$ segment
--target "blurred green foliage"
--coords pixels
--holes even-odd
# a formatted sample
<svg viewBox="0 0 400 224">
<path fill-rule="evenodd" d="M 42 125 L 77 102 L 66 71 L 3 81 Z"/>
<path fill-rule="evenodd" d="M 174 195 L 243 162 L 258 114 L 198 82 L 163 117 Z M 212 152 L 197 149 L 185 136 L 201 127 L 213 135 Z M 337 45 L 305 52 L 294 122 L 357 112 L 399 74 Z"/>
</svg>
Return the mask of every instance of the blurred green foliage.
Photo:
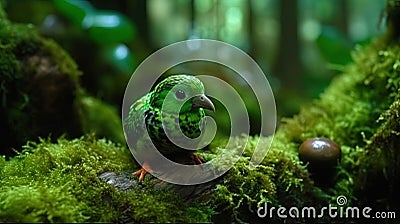
<svg viewBox="0 0 400 224">
<path fill-rule="evenodd" d="M 321 33 L 316 40 L 316 43 L 320 51 L 322 56 L 324 57 L 327 62 L 334 64 L 343 65 L 347 64 L 351 62 L 351 57 L 350 53 L 353 47 L 349 40 L 341 33 L 336 28 L 326 26 L 322 28 Z"/>
<path fill-rule="evenodd" d="M 74 24 L 86 30 L 94 41 L 102 45 L 129 42 L 134 38 L 135 33 L 135 29 L 130 20 L 120 13 L 116 11 L 112 11 L 98 10 L 93 7 L 89 1 L 65 0 L 54 0 L 53 2 L 59 10 L 75 23 Z"/>
<path fill-rule="evenodd" d="M 123 91 L 131 74 L 132 74 L 138 63 L 135 56 L 126 44 L 132 43 L 136 35 L 136 28 L 128 18 L 119 12 L 110 10 L 101 10 L 97 9 L 88 1 L 64 0 L 54 0 L 55 7 L 64 15 L 73 22 L 75 27 L 83 30 L 90 40 L 90 41 L 97 45 L 96 50 L 89 48 L 84 57 L 90 56 L 93 64 L 82 65 L 85 68 L 89 68 L 86 72 L 86 76 L 90 76 L 86 81 L 84 85 L 88 87 L 89 91 L 105 99 L 106 101 L 115 105 L 120 105 L 120 100 L 123 95 Z M 109 65 L 105 72 L 104 66 L 99 64 L 103 62 Z M 82 54 L 81 49 L 70 49 L 80 54 Z M 98 59 L 100 62 L 94 62 Z"/>
<path fill-rule="evenodd" d="M 115 108 L 93 97 L 87 96 L 83 96 L 80 101 L 80 106 L 82 111 L 83 117 L 82 121 L 83 125 L 83 129 L 84 133 L 89 133 L 93 132 L 99 137 L 105 137 L 110 140 L 116 143 L 120 143 L 122 145 L 126 144 L 122 126 L 121 119 Z"/>
</svg>

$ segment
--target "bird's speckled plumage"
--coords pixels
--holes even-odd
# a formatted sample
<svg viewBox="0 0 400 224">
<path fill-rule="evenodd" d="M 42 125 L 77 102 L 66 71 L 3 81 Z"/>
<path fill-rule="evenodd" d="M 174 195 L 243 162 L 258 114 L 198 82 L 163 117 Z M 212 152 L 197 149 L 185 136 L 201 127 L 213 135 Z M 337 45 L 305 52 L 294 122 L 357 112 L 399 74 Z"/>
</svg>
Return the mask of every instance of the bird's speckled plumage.
<svg viewBox="0 0 400 224">
<path fill-rule="evenodd" d="M 144 141 L 146 129 L 153 143 L 160 153 L 171 159 L 175 156 L 180 156 L 183 154 L 192 155 L 192 151 L 183 149 L 178 147 L 169 140 L 164 130 L 165 127 L 170 136 L 180 136 L 180 129 L 188 138 L 195 138 L 201 135 L 204 124 L 202 119 L 205 115 L 203 108 L 215 110 L 210 100 L 204 94 L 204 87 L 201 81 L 197 77 L 186 75 L 173 75 L 160 82 L 152 91 L 141 98 L 131 105 L 128 116 L 124 121 L 124 125 L 128 140 L 136 152 L 145 155 L 148 141 Z M 175 112 L 181 106 L 179 113 Z"/>
</svg>

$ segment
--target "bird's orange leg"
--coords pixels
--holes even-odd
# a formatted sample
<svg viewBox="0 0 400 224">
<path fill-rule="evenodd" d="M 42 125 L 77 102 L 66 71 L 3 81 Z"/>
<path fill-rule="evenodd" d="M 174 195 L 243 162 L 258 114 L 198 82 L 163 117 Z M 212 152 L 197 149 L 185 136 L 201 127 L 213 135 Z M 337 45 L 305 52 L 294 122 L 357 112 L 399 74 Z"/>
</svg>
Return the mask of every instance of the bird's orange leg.
<svg viewBox="0 0 400 224">
<path fill-rule="evenodd" d="M 204 163 L 204 159 L 202 157 L 195 154 L 193 154 L 193 158 L 196 165 L 198 165 Z"/>
<path fill-rule="evenodd" d="M 142 182 L 144 180 L 145 176 L 147 173 L 151 173 L 153 172 L 149 165 L 147 164 L 149 163 L 144 162 L 142 168 L 134 172 L 133 175 L 139 176 L 139 182 Z"/>
</svg>

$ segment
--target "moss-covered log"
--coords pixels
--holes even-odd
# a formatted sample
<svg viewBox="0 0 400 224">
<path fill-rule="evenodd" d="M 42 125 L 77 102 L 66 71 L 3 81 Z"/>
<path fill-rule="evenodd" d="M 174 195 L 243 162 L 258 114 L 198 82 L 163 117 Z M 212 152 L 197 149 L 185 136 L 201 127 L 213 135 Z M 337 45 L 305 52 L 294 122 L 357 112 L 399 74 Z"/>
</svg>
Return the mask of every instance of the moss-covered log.
<svg viewBox="0 0 400 224">
<path fill-rule="evenodd" d="M 170 221 L 183 222 L 205 221 L 210 219 L 211 210 L 205 206 L 180 201 L 178 196 L 169 191 L 146 189 L 139 186 L 133 187 L 128 191 L 121 191 L 108 183 L 99 179 L 99 175 L 110 170 L 120 172 L 133 169 L 134 162 L 130 153 L 126 148 L 118 147 L 111 143 L 104 140 L 97 140 L 91 136 L 70 141 L 61 138 L 56 144 L 43 139 L 40 143 L 30 143 L 24 147 L 25 152 L 9 161 L 0 156 L 0 222 L 98 222 L 166 222 Z"/>
</svg>

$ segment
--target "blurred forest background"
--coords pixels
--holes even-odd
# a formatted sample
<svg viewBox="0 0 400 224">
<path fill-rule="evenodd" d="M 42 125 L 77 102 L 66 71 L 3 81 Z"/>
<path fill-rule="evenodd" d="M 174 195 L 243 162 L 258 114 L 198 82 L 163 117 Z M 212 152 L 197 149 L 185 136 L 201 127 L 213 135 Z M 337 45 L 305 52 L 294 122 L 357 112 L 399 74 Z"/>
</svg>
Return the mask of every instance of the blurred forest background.
<svg viewBox="0 0 400 224">
<path fill-rule="evenodd" d="M 179 41 L 197 38 L 207 38 L 221 40 L 234 45 L 248 53 L 259 65 L 267 76 L 274 92 L 276 100 L 278 117 L 290 116 L 298 112 L 300 105 L 306 105 L 323 91 L 335 75 L 339 74 L 343 66 L 351 62 L 351 50 L 354 46 L 368 43 L 372 37 L 384 31 L 384 25 L 381 19 L 386 0 L 365 1 L 361 0 L 177 0 L 168 1 L 162 0 L 98 0 L 94 1 L 74 0 L 7 0 L 5 6 L 10 21 L 33 24 L 42 35 L 54 39 L 71 54 L 83 72 L 81 79 L 82 85 L 91 94 L 115 106 L 120 107 L 127 82 L 138 64 L 155 51 L 169 44 Z"/>
</svg>

